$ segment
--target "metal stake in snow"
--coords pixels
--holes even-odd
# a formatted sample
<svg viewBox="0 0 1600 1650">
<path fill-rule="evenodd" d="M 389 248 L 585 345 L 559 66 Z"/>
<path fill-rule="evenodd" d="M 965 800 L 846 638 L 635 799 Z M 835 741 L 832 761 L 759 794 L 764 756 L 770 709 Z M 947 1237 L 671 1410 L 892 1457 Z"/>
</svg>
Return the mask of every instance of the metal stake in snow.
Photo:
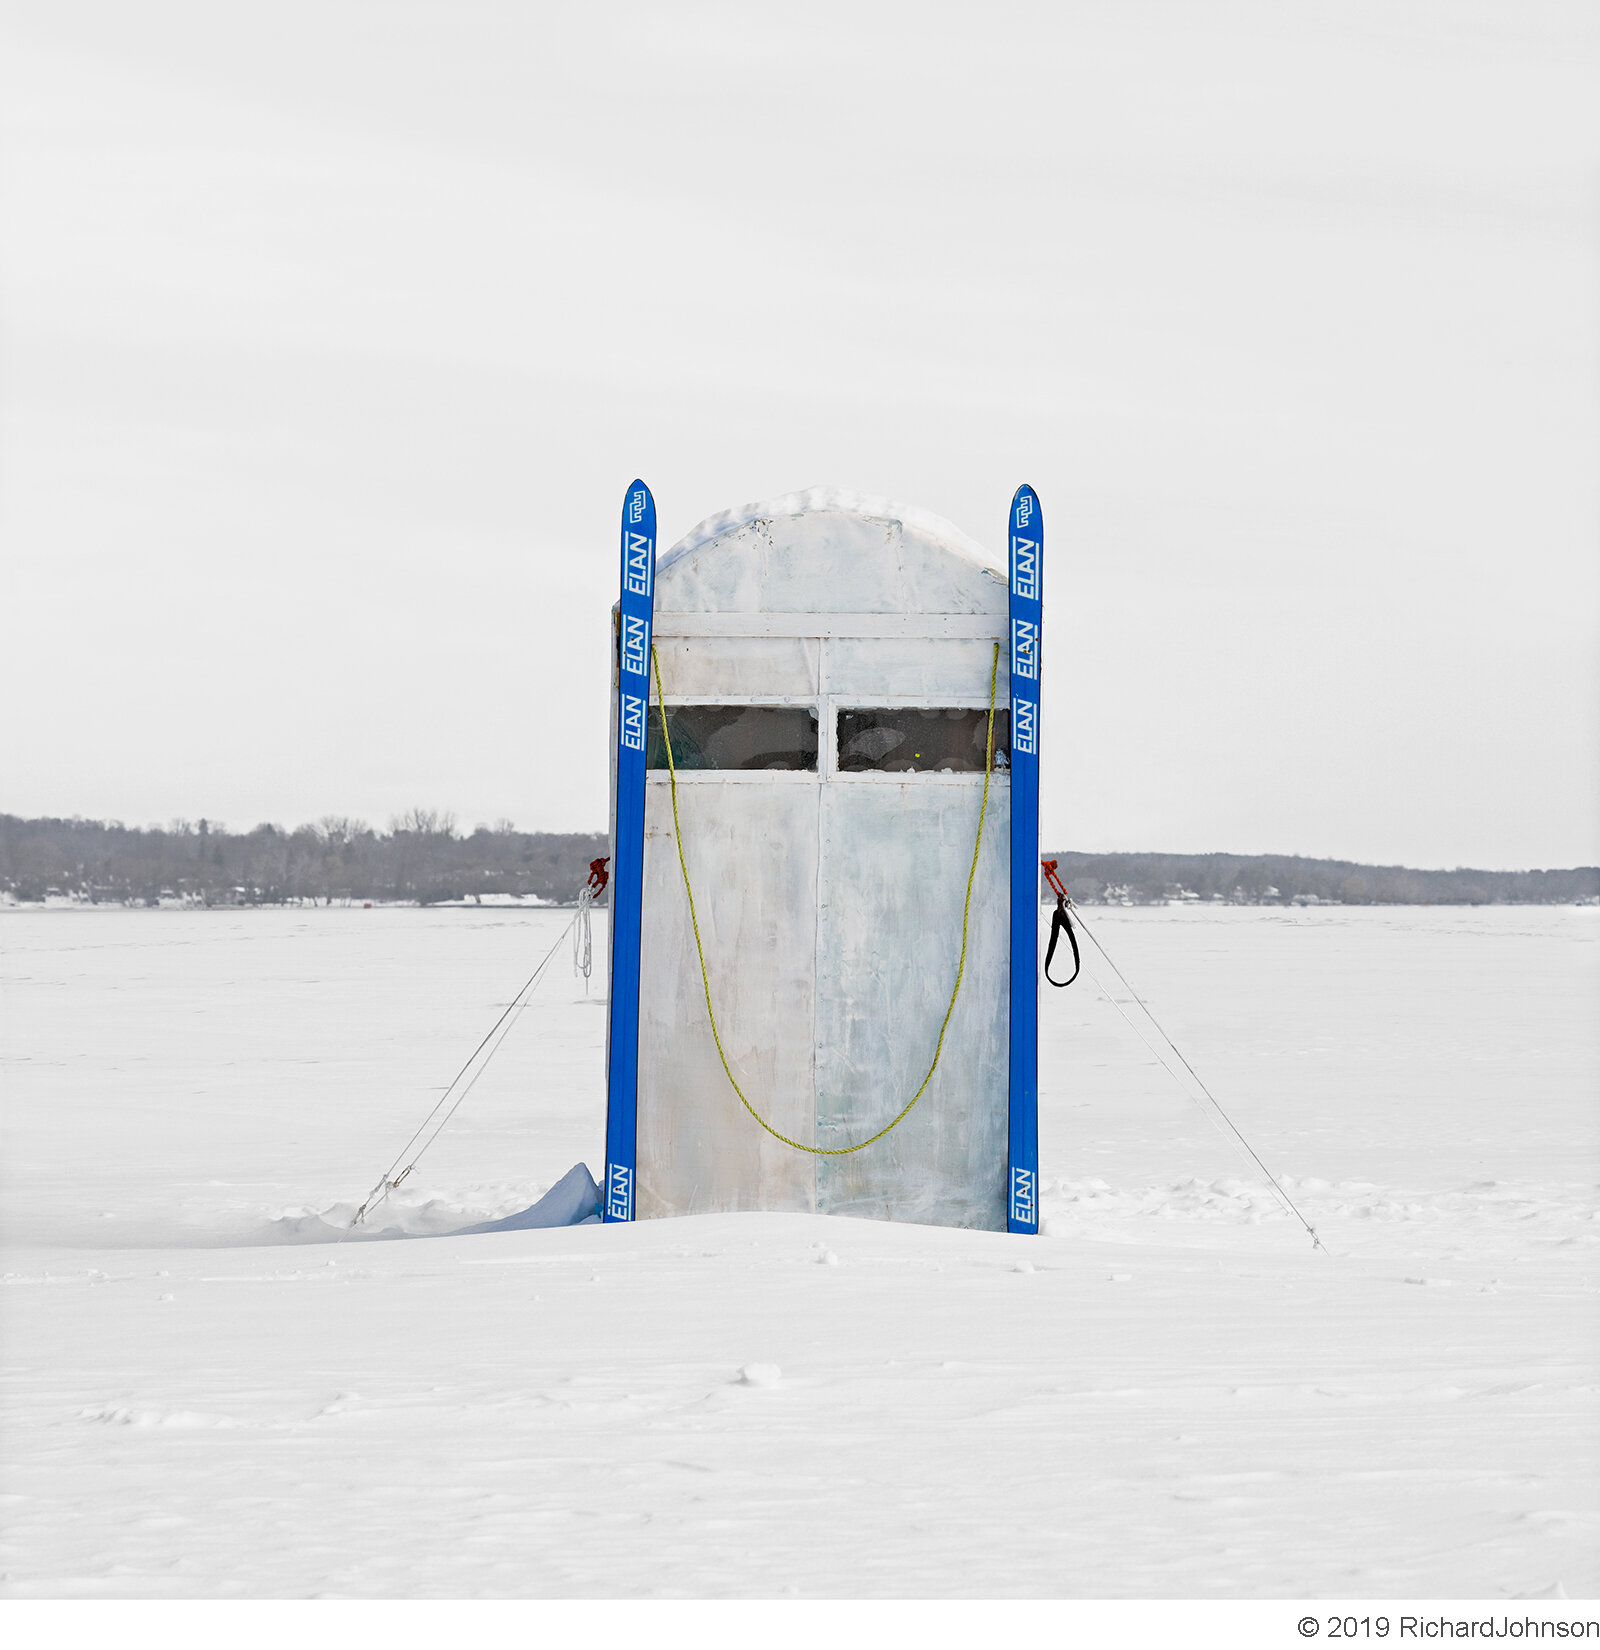
<svg viewBox="0 0 1600 1650">
<path fill-rule="evenodd" d="M 1186 1057 L 1181 1052 L 1145 1002 L 1127 980 L 1084 919 L 1082 909 L 1069 896 L 1064 896 L 1066 906 L 1075 914 L 1079 926 L 1144 1015 L 1199 1088 L 1209 1106 L 1199 1101 L 1195 1102 L 1221 1134 L 1245 1154 L 1248 1160 L 1265 1180 L 1279 1202 L 1306 1230 L 1316 1248 L 1328 1252 L 1314 1228 L 1229 1117 Z M 1182 1079 L 1134 1020 L 1130 1018 L 1117 998 L 1101 983 L 1091 967 L 1091 975 L 1112 1005 L 1188 1097 L 1195 1099 Z"/>
<path fill-rule="evenodd" d="M 564 929 L 534 971 L 444 1091 L 438 1101 L 360 1205 L 345 1235 L 361 1224 L 367 1215 L 377 1209 L 411 1172 L 473 1088 L 529 1002 L 530 995 L 553 956 L 587 913 L 582 906 Z M 454 1093 L 456 1097 L 430 1132 L 429 1126 Z M 469 1071 L 473 1072 L 470 1081 L 460 1086 Z M 412 1149 L 420 1138 L 422 1143 L 413 1154 Z"/>
</svg>

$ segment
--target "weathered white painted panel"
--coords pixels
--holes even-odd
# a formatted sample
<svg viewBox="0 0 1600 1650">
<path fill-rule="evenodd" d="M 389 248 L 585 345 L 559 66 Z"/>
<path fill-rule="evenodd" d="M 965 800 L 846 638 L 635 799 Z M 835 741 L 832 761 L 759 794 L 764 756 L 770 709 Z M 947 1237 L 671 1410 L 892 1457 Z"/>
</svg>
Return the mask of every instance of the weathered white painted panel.
<svg viewBox="0 0 1600 1650">
<path fill-rule="evenodd" d="M 750 1100 L 785 1135 L 812 1141 L 818 782 L 807 784 L 681 785 L 678 806 L 724 1049 Z M 639 1052 L 637 1210 L 640 1217 L 753 1209 L 809 1211 L 814 1207 L 814 1159 L 772 1140 L 743 1110 L 720 1065 L 708 1022 L 688 908 L 675 846 L 668 784 L 652 775 L 647 785 Z"/>
<path fill-rule="evenodd" d="M 794 638 L 708 638 L 676 639 L 658 634 L 655 643 L 660 664 L 662 687 L 669 700 L 676 696 L 706 694 L 718 695 L 811 697 L 817 692 L 820 641 Z"/>
<path fill-rule="evenodd" d="M 951 702 L 988 702 L 992 666 L 995 662 L 994 643 L 980 640 L 833 640 L 825 642 L 824 690 L 832 695 L 852 697 L 863 705 L 883 702 L 885 696 L 924 696 Z M 1003 645 L 995 680 L 997 707 L 1009 705 L 1009 665 Z"/>
<path fill-rule="evenodd" d="M 909 612 L 989 614 L 1005 610 L 1006 581 L 920 531 L 895 520 L 875 520 L 829 511 L 749 523 L 687 555 L 663 564 L 658 575 L 656 603 L 664 611 L 808 613 L 835 611 L 860 614 Z"/>
<path fill-rule="evenodd" d="M 887 1123 L 914 1093 L 928 1069 L 956 973 L 964 896 L 981 796 L 981 778 L 967 784 L 930 786 L 918 780 L 870 785 L 828 784 L 822 790 L 816 1001 L 817 1144 L 846 1144 L 865 1138 Z M 910 1115 L 885 1139 L 855 1155 L 817 1160 L 817 1204 L 820 1211 L 1004 1231 L 1008 1093 L 1009 781 L 994 777 L 973 896 L 965 976 L 935 1079 Z"/>
<path fill-rule="evenodd" d="M 800 613 L 703 612 L 685 613 L 656 610 L 653 633 L 657 637 L 728 638 L 755 637 L 973 638 L 1005 641 L 1007 616 L 1005 612 L 963 614 L 909 613 L 849 614 L 832 612 Z"/>
</svg>

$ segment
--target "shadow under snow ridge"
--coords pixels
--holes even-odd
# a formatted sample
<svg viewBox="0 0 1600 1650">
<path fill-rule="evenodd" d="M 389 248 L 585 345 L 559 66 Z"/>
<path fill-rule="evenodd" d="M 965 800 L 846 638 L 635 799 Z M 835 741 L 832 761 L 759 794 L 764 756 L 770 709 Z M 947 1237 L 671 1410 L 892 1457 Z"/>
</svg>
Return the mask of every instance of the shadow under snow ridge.
<svg viewBox="0 0 1600 1650">
<path fill-rule="evenodd" d="M 357 1226 L 358 1199 L 272 1208 L 151 1211 L 117 1220 L 115 1228 L 33 1235 L 70 1247 L 212 1249 L 353 1244 L 486 1234 L 598 1222 L 600 1193 L 586 1165 L 579 1163 L 556 1182 L 473 1183 L 460 1188 L 409 1184 L 392 1193 Z M 1364 1180 L 1332 1181 L 1284 1176 L 1281 1186 L 1322 1237 L 1339 1247 L 1388 1233 L 1392 1240 L 1457 1241 L 1492 1240 L 1498 1252 L 1568 1245 L 1578 1252 L 1600 1243 L 1600 1188 L 1586 1183 L 1485 1179 L 1449 1188 L 1399 1188 Z M 1102 1178 L 1049 1177 L 1041 1185 L 1041 1235 L 1048 1238 L 1112 1239 L 1123 1242 L 1217 1242 L 1230 1230 L 1268 1225 L 1281 1236 L 1298 1224 L 1264 1183 L 1240 1175 L 1207 1180 L 1193 1177 L 1152 1184 L 1114 1184 Z"/>
<path fill-rule="evenodd" d="M 1362 1225 L 1427 1225 L 1437 1222 L 1505 1233 L 1548 1243 L 1600 1243 L 1600 1189 L 1588 1185 L 1487 1180 L 1445 1190 L 1401 1191 L 1367 1181 L 1282 1177 L 1282 1189 L 1315 1226 L 1355 1233 Z M 357 1204 L 337 1204 L 322 1210 L 284 1209 L 251 1242 L 291 1244 L 453 1236 L 590 1223 L 599 1220 L 599 1191 L 585 1165 L 579 1164 L 534 1202 L 527 1187 L 476 1189 L 465 1197 L 394 1194 L 360 1226 L 351 1228 Z M 1041 1232 L 1046 1237 L 1082 1236 L 1113 1224 L 1138 1230 L 1151 1220 L 1201 1229 L 1294 1221 L 1265 1183 L 1226 1177 L 1209 1181 L 1191 1178 L 1154 1186 L 1116 1187 L 1101 1179 L 1055 1179 L 1043 1185 Z"/>
</svg>

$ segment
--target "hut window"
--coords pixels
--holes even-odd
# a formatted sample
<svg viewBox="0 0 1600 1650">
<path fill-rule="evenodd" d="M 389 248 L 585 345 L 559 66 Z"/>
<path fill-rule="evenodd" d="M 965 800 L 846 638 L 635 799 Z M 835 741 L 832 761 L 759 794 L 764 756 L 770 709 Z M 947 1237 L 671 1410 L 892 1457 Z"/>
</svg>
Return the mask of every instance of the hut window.
<svg viewBox="0 0 1600 1650">
<path fill-rule="evenodd" d="M 666 707 L 674 761 L 678 770 L 765 770 L 816 771 L 818 756 L 818 719 L 814 707 L 731 705 L 683 705 Z M 667 769 L 666 745 L 662 737 L 659 708 L 653 705 L 649 711 L 647 764 L 650 769 Z"/>
<path fill-rule="evenodd" d="M 988 709 L 961 708 L 851 709 L 838 713 L 838 770 L 843 773 L 877 772 L 982 772 L 985 765 Z M 993 769 L 1003 772 L 1009 768 L 1009 710 L 995 710 Z"/>
</svg>

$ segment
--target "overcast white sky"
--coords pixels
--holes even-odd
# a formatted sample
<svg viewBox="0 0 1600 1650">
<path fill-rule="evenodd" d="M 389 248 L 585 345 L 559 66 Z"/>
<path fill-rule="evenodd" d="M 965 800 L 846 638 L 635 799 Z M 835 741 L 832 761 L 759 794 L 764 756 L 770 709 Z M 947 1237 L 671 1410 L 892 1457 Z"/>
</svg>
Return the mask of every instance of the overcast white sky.
<svg viewBox="0 0 1600 1650">
<path fill-rule="evenodd" d="M 1600 826 L 1600 9 L 1591 4 L 1059 3 L 1039 6 L 434 3 L 82 3 L 0 4 L 3 178 L 1 809 L 153 821 L 204 815 L 236 827 L 429 806 L 538 829 L 605 828 L 607 640 L 621 489 L 638 472 L 657 492 L 663 547 L 717 509 L 824 482 L 920 504 L 994 543 L 1019 480 L 1039 488 L 1048 525 L 1044 839 L 1062 847 L 1295 852 L 1427 865 L 1593 864 Z"/>
</svg>

